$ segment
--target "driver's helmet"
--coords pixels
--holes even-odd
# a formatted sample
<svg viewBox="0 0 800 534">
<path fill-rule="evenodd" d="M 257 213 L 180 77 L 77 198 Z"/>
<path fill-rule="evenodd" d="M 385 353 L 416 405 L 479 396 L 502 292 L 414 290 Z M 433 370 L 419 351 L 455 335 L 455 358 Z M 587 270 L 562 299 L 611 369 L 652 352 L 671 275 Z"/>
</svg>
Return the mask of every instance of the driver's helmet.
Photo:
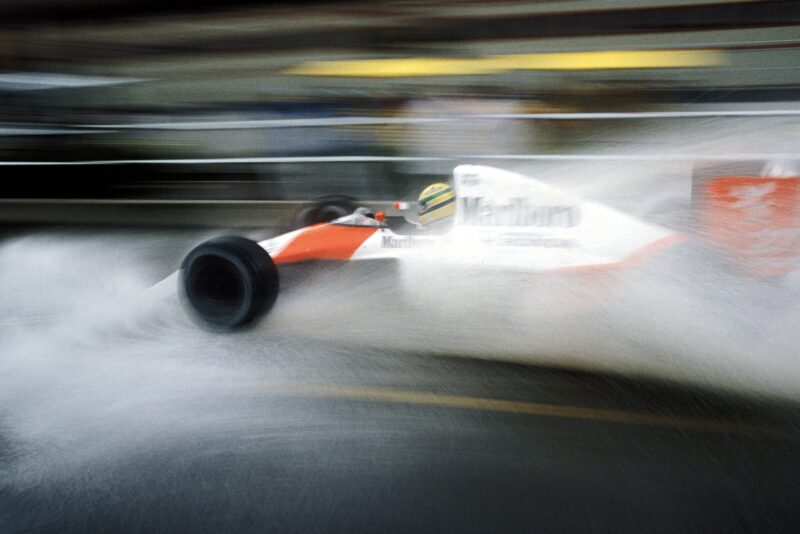
<svg viewBox="0 0 800 534">
<path fill-rule="evenodd" d="M 424 225 L 428 225 L 434 223 L 446 220 L 452 217 L 455 213 L 456 200 L 455 193 L 452 187 L 444 183 L 435 183 L 425 188 L 421 193 L 419 197 L 419 222 Z"/>
</svg>

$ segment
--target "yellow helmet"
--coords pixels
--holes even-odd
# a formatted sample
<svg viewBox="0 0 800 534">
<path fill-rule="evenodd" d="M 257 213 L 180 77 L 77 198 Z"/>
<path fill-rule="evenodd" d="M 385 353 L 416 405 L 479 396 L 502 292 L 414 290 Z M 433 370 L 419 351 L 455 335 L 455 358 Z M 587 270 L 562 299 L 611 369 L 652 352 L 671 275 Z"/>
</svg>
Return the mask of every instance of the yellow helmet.
<svg viewBox="0 0 800 534">
<path fill-rule="evenodd" d="M 419 222 L 426 225 L 446 219 L 454 215 L 455 211 L 455 192 L 450 186 L 444 183 L 434 183 L 423 190 L 419 197 Z"/>
</svg>

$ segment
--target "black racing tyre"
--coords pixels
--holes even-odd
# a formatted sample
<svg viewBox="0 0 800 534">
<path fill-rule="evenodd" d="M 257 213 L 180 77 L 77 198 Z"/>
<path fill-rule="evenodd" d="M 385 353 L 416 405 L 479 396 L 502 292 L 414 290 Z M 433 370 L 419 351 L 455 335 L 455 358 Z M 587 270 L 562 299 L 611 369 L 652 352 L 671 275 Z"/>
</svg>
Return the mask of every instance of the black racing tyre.
<svg viewBox="0 0 800 534">
<path fill-rule="evenodd" d="M 294 223 L 294 228 L 301 228 L 320 223 L 329 222 L 338 218 L 351 214 L 356 208 L 356 202 L 354 198 L 346 196 L 330 196 L 319 198 L 311 204 L 303 208 L 297 213 Z"/>
<path fill-rule="evenodd" d="M 179 285 L 184 303 L 200 321 L 214 329 L 231 331 L 247 326 L 270 310 L 276 300 L 279 288 L 279 278 L 277 269 L 270 255 L 254 241 L 239 236 L 225 236 L 206 241 L 191 251 L 182 262 Z"/>
</svg>

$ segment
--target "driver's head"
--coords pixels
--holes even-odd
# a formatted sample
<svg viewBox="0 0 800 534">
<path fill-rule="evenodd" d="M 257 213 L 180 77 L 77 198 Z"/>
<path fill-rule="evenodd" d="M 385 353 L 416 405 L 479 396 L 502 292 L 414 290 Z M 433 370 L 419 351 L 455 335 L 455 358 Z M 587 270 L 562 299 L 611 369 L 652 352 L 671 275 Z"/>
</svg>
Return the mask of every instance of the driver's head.
<svg viewBox="0 0 800 534">
<path fill-rule="evenodd" d="M 425 225 L 449 219 L 455 214 L 455 203 L 456 199 L 454 190 L 448 184 L 442 183 L 435 183 L 425 188 L 421 193 L 419 197 L 419 222 Z"/>
</svg>

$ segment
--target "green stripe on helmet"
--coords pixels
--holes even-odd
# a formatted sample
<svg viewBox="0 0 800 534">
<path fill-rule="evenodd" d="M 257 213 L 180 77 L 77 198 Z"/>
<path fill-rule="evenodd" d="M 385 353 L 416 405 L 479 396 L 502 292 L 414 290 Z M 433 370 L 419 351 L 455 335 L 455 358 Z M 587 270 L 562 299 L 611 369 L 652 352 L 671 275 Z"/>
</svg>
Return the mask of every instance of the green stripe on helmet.
<svg viewBox="0 0 800 534">
<path fill-rule="evenodd" d="M 438 197 L 444 195 L 448 193 L 453 193 L 453 189 L 449 186 L 444 188 L 431 194 L 426 197 L 420 199 L 419 201 L 421 204 L 425 204 Z"/>
</svg>

